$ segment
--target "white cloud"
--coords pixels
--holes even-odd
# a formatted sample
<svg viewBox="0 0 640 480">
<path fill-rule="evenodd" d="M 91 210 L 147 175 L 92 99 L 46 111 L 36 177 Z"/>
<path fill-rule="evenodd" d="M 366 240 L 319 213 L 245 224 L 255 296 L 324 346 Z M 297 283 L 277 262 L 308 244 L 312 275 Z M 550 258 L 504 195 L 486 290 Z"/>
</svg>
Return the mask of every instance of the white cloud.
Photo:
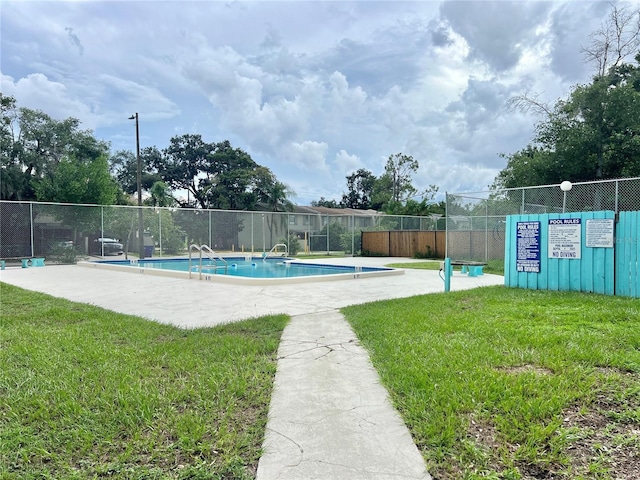
<svg viewBox="0 0 640 480">
<path fill-rule="evenodd" d="M 4 2 L 2 12 L 2 93 L 16 96 L 19 106 L 38 108 L 57 118 L 73 116 L 117 149 L 132 146 L 131 112 L 140 111 L 144 144 L 166 148 L 172 135 L 198 132 L 208 141 L 230 140 L 234 146 L 248 151 L 256 161 L 271 168 L 280 180 L 292 186 L 303 204 L 321 197 L 339 199 L 346 188 L 345 176 L 361 167 L 380 175 L 387 157 L 398 152 L 411 155 L 420 162 L 416 188 L 437 184 L 441 191 L 476 190 L 489 185 L 506 162 L 497 154 L 512 152 L 529 144 L 536 118 L 507 110 L 504 103 L 511 96 L 528 90 L 551 102 L 567 95 L 572 84 L 589 80 L 590 66 L 583 64 L 579 49 L 605 18 L 610 8 L 607 2 L 539 1 L 453 1 L 439 2 L 197 2 Z"/>
<path fill-rule="evenodd" d="M 33 73 L 16 81 L 12 77 L 2 74 L 1 89 L 3 94 L 12 96 L 19 100 L 19 106 L 43 111 L 53 118 L 60 119 L 71 117 L 82 119 L 84 128 L 93 129 L 100 123 L 100 116 L 91 110 L 90 106 L 79 99 L 62 83 L 51 81 L 43 74 Z"/>
<path fill-rule="evenodd" d="M 340 171 L 345 171 L 349 173 L 354 172 L 361 168 L 364 168 L 364 165 L 360 158 L 357 155 L 349 154 L 344 150 L 340 150 L 340 151 L 336 153 L 335 158 L 333 162 L 335 166 L 340 168 Z"/>
<path fill-rule="evenodd" d="M 328 149 L 328 144 L 321 142 L 307 140 L 299 143 L 293 142 L 283 147 L 283 159 L 290 165 L 300 169 L 309 171 L 322 172 L 327 170 L 326 157 Z"/>
</svg>

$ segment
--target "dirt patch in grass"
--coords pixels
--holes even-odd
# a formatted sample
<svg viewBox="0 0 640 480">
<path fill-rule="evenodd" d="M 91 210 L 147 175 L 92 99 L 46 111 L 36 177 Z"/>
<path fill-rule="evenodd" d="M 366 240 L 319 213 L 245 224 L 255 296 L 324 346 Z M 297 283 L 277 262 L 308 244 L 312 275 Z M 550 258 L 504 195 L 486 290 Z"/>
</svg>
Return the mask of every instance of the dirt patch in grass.
<svg viewBox="0 0 640 480">
<path fill-rule="evenodd" d="M 611 478 L 620 479 L 628 479 L 637 478 L 640 471 L 640 426 L 617 423 L 613 422 L 602 413 L 595 411 L 583 413 L 577 407 L 565 412 L 563 427 L 569 430 L 575 439 L 571 444 L 567 451 L 571 467 L 576 475 L 592 475 L 597 472 L 609 472 Z"/>
<path fill-rule="evenodd" d="M 609 388 L 603 378 L 593 399 L 586 405 L 577 403 L 562 411 L 562 424 L 557 433 L 567 437 L 567 447 L 564 452 L 566 463 L 547 464 L 516 461 L 515 465 L 522 480 L 589 478 L 599 478 L 615 480 L 639 479 L 640 465 L 640 424 L 636 413 L 640 408 L 640 397 L 637 390 L 640 375 L 608 368 L 598 372 L 607 375 L 614 375 L 623 384 L 614 389 Z M 478 419 L 471 415 L 465 437 L 480 450 L 488 453 L 484 470 L 504 473 L 505 467 L 501 456 L 507 452 L 512 457 L 520 446 L 506 442 L 494 425 L 488 419 Z M 542 375 L 553 374 L 550 370 L 528 364 L 520 366 L 498 369 L 512 373 L 533 372 Z M 465 469 L 460 464 L 452 470 L 460 474 Z"/>
</svg>

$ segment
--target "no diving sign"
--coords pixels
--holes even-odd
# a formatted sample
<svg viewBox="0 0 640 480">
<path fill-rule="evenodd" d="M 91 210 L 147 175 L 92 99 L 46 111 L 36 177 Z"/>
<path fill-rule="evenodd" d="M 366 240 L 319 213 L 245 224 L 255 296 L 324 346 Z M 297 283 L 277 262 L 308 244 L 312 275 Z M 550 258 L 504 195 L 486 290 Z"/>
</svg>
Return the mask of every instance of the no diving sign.
<svg viewBox="0 0 640 480">
<path fill-rule="evenodd" d="M 581 246 L 582 242 L 581 233 L 581 218 L 572 218 L 570 219 L 549 219 L 548 232 L 548 258 L 565 259 L 581 259 Z"/>
</svg>

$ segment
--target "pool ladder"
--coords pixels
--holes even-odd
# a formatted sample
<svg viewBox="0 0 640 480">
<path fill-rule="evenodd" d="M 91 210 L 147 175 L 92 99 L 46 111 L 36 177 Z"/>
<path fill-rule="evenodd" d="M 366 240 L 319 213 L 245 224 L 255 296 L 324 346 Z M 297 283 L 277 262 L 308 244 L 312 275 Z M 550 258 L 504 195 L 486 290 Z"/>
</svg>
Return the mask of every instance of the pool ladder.
<svg viewBox="0 0 640 480">
<path fill-rule="evenodd" d="M 196 244 L 192 244 L 189 248 L 189 278 L 192 278 L 192 251 L 196 249 L 199 253 L 199 268 L 198 266 L 199 278 L 201 281 L 202 277 L 202 269 L 203 251 L 213 264 L 214 268 L 214 274 L 217 270 L 218 266 L 217 262 L 221 261 L 224 266 L 224 272 L 226 275 L 228 266 L 227 261 L 218 254 L 208 246 L 203 244 L 199 246 Z"/>
<path fill-rule="evenodd" d="M 267 261 L 266 260 L 269 256 L 269 255 L 278 253 L 277 251 L 278 247 L 284 247 L 285 251 L 283 253 L 282 251 L 282 256 L 288 256 L 288 247 L 287 245 L 283 243 L 279 243 L 279 244 L 274 245 L 272 249 L 265 255 L 263 255 L 263 261 Z"/>
</svg>

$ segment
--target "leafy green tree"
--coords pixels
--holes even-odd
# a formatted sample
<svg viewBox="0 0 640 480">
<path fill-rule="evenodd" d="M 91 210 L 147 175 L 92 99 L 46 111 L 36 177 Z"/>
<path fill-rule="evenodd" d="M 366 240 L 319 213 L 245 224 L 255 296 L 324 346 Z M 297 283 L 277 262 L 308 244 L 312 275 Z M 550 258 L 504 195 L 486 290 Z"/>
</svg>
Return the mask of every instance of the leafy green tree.
<svg viewBox="0 0 640 480">
<path fill-rule="evenodd" d="M 118 190 L 110 180 L 108 166 L 106 162 L 109 149 L 108 144 L 95 138 L 90 130 L 80 130 L 80 122 L 73 117 L 61 121 L 53 119 L 42 111 L 23 108 L 18 109 L 14 97 L 1 96 L 0 104 L 2 110 L 0 140 L 0 166 L 3 176 L 2 181 L 1 198 L 16 200 L 35 200 L 53 202 L 70 202 L 91 203 L 114 202 L 118 197 Z"/>
<path fill-rule="evenodd" d="M 638 113 L 640 109 L 640 53 L 635 64 L 623 64 L 612 67 L 605 76 L 595 76 L 591 84 L 575 86 L 568 99 L 558 101 L 547 117 L 537 125 L 535 144 L 508 156 L 506 168 L 501 171 L 496 180 L 495 186 L 508 188 L 534 185 L 555 184 L 562 180 L 569 180 L 575 182 L 635 176 L 640 175 L 640 117 Z"/>
<path fill-rule="evenodd" d="M 15 133 L 14 129 L 17 124 L 18 111 L 15 98 L 0 94 L 0 173 L 2 176 L 0 184 L 0 199 L 17 200 L 29 199 L 33 194 L 28 187 L 28 178 L 24 175 L 23 170 L 18 158 L 19 151 L 18 149 L 19 145 L 15 140 Z"/>
<path fill-rule="evenodd" d="M 262 190 L 260 200 L 265 204 L 269 211 L 274 212 L 289 211 L 293 211 L 293 204 L 288 199 L 290 191 L 287 185 L 278 181 L 276 181 L 274 176 L 267 186 Z M 286 215 L 277 215 L 273 214 L 269 216 L 269 229 L 270 245 L 273 245 L 273 237 L 276 220 L 276 216 L 280 221 L 281 227 L 286 228 L 286 224 L 288 220 Z"/>
<path fill-rule="evenodd" d="M 144 202 L 147 204 L 156 207 L 170 207 L 177 203 L 165 183 L 161 181 L 156 181 L 152 186 L 150 190 L 149 189 L 150 197 Z"/>
<path fill-rule="evenodd" d="M 329 200 L 324 198 L 325 197 L 320 197 L 320 199 L 316 201 L 312 201 L 311 204 L 312 207 L 319 207 L 332 208 L 336 209 L 343 208 L 342 204 L 333 199 Z"/>
<path fill-rule="evenodd" d="M 268 168 L 259 165 L 248 154 L 239 148 L 233 148 L 229 142 L 209 143 L 205 142 L 200 135 L 189 134 L 171 138 L 169 146 L 160 153 L 156 150 L 146 150 L 145 155 L 146 168 L 154 172 L 154 184 L 160 178 L 172 190 L 187 190 L 188 200 L 179 202 L 182 207 L 211 208 L 237 210 L 248 210 L 253 209 L 268 196 L 268 192 L 276 183 L 275 177 Z"/>
<path fill-rule="evenodd" d="M 419 163 L 411 156 L 398 153 L 399 154 L 390 155 L 385 166 L 385 171 L 374 183 L 372 195 L 372 208 L 385 211 L 387 213 L 396 214 L 404 209 L 404 204 L 411 198 L 417 195 L 417 190 L 412 183 L 412 175 L 418 171 Z"/>
<path fill-rule="evenodd" d="M 135 195 L 137 192 L 137 159 L 134 153 L 130 151 L 122 150 L 117 152 L 109 158 L 111 172 L 114 177 L 124 192 L 130 195 Z M 141 167 L 141 188 L 143 192 L 150 192 L 153 185 L 162 180 L 158 172 L 154 170 L 153 166 L 162 155 L 160 151 L 154 146 L 141 149 L 140 155 Z"/>
<path fill-rule="evenodd" d="M 365 169 L 360 169 L 346 177 L 347 181 L 347 186 L 348 192 L 342 196 L 341 206 L 347 208 L 367 210 L 372 208 L 372 200 L 374 188 L 377 178 L 373 173 Z"/>
<path fill-rule="evenodd" d="M 257 202 L 261 201 L 265 191 L 268 192 L 267 197 L 270 197 L 277 183 L 274 176 L 268 169 L 257 164 L 248 154 L 239 148 L 232 148 L 228 140 L 215 144 L 215 149 L 211 157 L 211 169 L 207 171 L 208 175 L 200 184 L 201 188 L 206 192 L 206 197 L 211 208 L 242 210 L 254 209 Z M 281 191 L 285 197 L 286 190 Z"/>
<path fill-rule="evenodd" d="M 419 167 L 419 163 L 411 156 L 398 153 L 389 157 L 385 166 L 385 170 L 383 177 L 387 177 L 391 190 L 391 195 L 390 200 L 394 202 L 402 202 L 416 194 L 417 190 L 412 186 L 412 177 L 417 171 Z"/>
<path fill-rule="evenodd" d="M 216 145 L 204 142 L 200 135 L 186 134 L 188 135 L 176 136 L 171 138 L 169 147 L 164 150 L 162 156 L 152 159 L 152 165 L 159 173 L 162 179 L 172 190 L 186 190 L 190 196 L 187 202 L 181 202 L 181 206 L 186 207 L 198 206 L 202 208 L 209 208 L 209 203 L 206 197 L 207 188 L 201 188 L 204 184 L 211 183 L 210 176 L 215 174 L 211 165 L 211 157 Z"/>
<path fill-rule="evenodd" d="M 103 156 L 93 159 L 79 159 L 73 156 L 60 159 L 54 174 L 45 176 L 36 185 L 36 198 L 40 201 L 50 201 L 66 203 L 110 205 L 116 202 L 118 189 L 117 184 L 109 174 L 107 158 Z"/>
<path fill-rule="evenodd" d="M 494 184 L 494 188 L 514 188 L 524 186 L 541 185 L 557 183 L 558 178 L 555 169 L 556 166 L 550 157 L 552 157 L 552 152 L 540 146 L 535 146 L 529 145 L 524 149 L 509 155 L 501 154 L 501 156 L 507 160 L 507 165 L 498 175 Z"/>
<path fill-rule="evenodd" d="M 618 7 L 612 4 L 612 10 L 600 29 L 592 34 L 590 44 L 582 49 L 586 60 L 596 66 L 596 72 L 591 83 L 574 87 L 567 99 L 557 101 L 553 108 L 527 94 L 510 99 L 510 106 L 523 111 L 535 111 L 543 118 L 537 125 L 533 144 L 518 152 L 506 156 L 508 165 L 499 173 L 493 187 L 515 187 L 535 185 L 554 184 L 564 180 L 578 182 L 640 175 L 640 107 L 640 9 L 633 9 L 629 6 Z M 624 63 L 632 55 L 636 55 L 635 62 Z"/>
</svg>

